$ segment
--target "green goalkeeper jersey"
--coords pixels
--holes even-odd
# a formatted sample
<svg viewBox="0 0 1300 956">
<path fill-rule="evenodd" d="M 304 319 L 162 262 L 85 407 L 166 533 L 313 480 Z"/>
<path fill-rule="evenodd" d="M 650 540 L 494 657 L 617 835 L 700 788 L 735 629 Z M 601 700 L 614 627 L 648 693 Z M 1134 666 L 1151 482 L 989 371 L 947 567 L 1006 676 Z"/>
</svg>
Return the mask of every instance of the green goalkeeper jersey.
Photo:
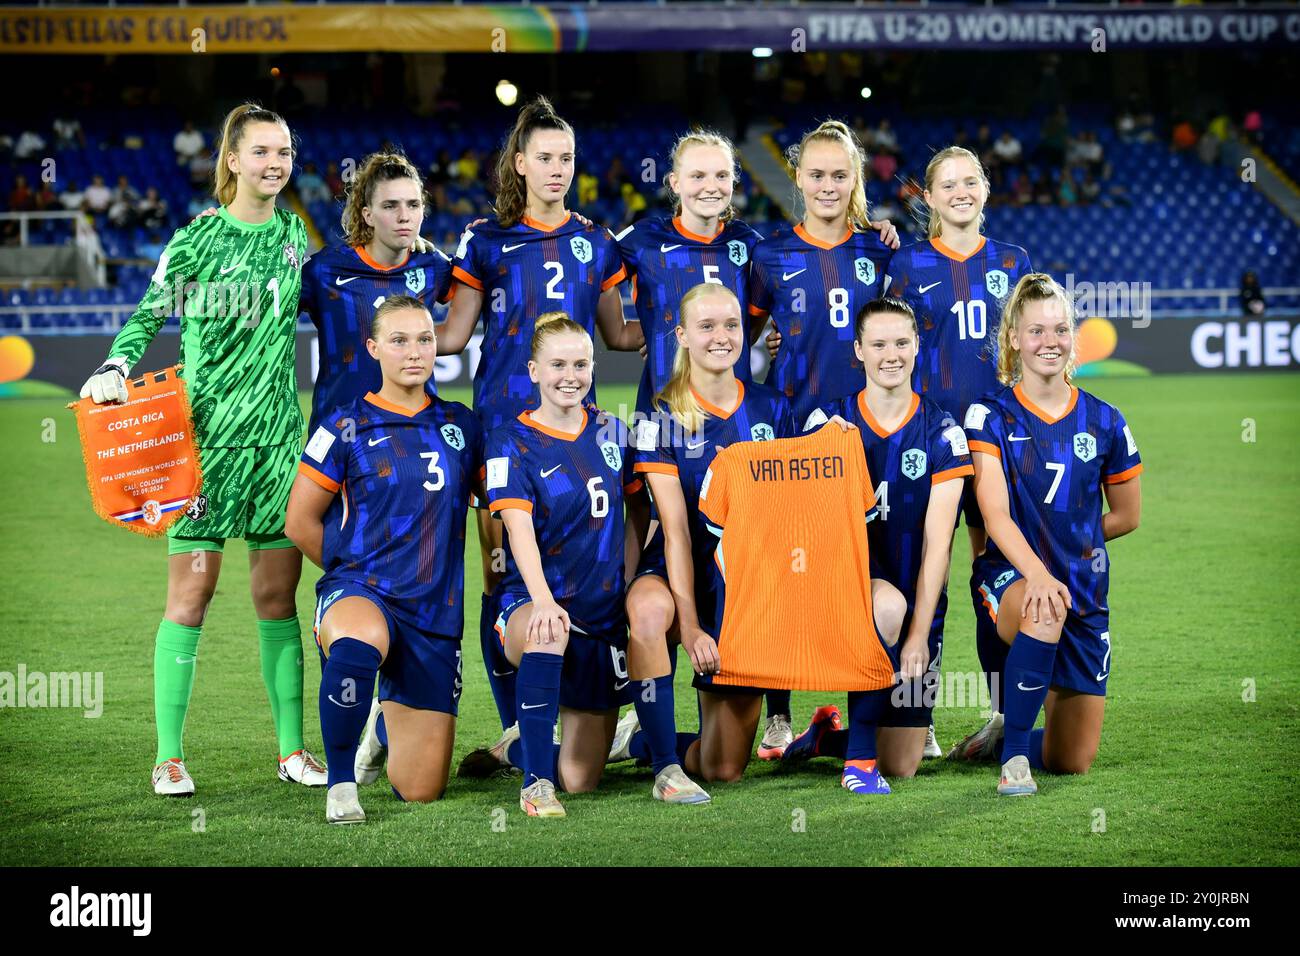
<svg viewBox="0 0 1300 956">
<path fill-rule="evenodd" d="M 199 447 L 254 447 L 301 440 L 303 425 L 296 389 L 295 342 L 302 264 L 308 247 L 305 226 L 297 215 L 279 208 L 265 224 L 242 223 L 222 207 L 217 214 L 197 219 L 176 232 L 166 246 L 144 299 L 114 340 L 109 355 L 124 357 L 133 368 L 168 316 L 180 314 L 180 358 L 193 412 Z"/>
</svg>

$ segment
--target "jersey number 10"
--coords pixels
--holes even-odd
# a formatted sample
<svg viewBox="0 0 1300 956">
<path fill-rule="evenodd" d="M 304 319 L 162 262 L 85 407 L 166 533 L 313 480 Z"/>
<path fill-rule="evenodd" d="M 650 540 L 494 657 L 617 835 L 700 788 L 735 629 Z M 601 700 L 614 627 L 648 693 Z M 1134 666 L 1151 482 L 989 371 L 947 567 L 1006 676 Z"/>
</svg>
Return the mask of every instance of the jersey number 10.
<svg viewBox="0 0 1300 956">
<path fill-rule="evenodd" d="M 983 339 L 987 333 L 986 305 L 983 300 L 956 301 L 950 310 L 957 318 L 958 330 L 960 339 Z"/>
</svg>

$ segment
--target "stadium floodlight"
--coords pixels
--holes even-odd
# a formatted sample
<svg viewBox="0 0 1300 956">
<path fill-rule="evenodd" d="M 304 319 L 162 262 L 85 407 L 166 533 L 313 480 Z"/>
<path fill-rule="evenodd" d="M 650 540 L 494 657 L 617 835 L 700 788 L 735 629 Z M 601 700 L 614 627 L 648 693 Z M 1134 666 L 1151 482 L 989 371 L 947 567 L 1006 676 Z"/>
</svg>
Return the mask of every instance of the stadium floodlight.
<svg viewBox="0 0 1300 956">
<path fill-rule="evenodd" d="M 770 58 L 773 54 L 773 49 L 766 47 L 756 47 L 751 50 L 754 58 Z"/>
<path fill-rule="evenodd" d="M 872 91 L 870 87 L 863 87 L 860 92 L 861 97 L 864 99 L 869 99 L 872 95 Z"/>
<path fill-rule="evenodd" d="M 503 106 L 510 107 L 514 106 L 518 97 L 518 88 L 508 80 L 502 79 L 498 83 L 495 89 L 496 95 L 499 101 Z"/>
</svg>

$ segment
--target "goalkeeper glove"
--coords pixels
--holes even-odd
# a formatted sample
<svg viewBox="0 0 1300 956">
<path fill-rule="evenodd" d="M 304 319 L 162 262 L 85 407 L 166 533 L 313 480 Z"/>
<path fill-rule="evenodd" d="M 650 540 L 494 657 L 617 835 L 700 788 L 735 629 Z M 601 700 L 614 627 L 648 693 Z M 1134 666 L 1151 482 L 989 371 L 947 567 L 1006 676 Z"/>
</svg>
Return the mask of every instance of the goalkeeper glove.
<svg viewBox="0 0 1300 956">
<path fill-rule="evenodd" d="M 111 357 L 93 373 L 82 387 L 80 394 L 82 398 L 91 397 L 95 404 L 123 403 L 127 400 L 126 380 L 129 373 L 129 366 L 124 358 Z"/>
</svg>

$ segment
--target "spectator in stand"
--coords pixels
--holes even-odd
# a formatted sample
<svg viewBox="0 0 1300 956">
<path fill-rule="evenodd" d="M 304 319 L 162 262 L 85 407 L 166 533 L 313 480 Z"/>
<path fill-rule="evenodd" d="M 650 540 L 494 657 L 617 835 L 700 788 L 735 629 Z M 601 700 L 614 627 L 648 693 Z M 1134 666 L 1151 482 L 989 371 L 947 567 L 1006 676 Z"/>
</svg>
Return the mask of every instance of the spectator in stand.
<svg viewBox="0 0 1300 956">
<path fill-rule="evenodd" d="M 872 136 L 869 148 L 877 152 L 888 152 L 893 155 L 897 156 L 899 152 L 899 146 L 896 135 L 892 129 L 890 121 L 886 118 L 882 118 Z"/>
<path fill-rule="evenodd" d="M 992 147 L 994 143 L 990 128 L 987 124 L 981 124 L 978 128 L 976 138 L 971 148 L 983 165 L 987 168 L 992 158 Z"/>
<path fill-rule="evenodd" d="M 631 183 L 631 179 L 620 157 L 614 156 L 604 175 L 604 182 L 603 193 L 608 197 L 616 199 L 623 199 L 623 185 Z"/>
<path fill-rule="evenodd" d="M 1065 207 L 1077 205 L 1078 195 L 1071 169 L 1066 168 L 1062 173 L 1058 189 L 1058 198 L 1060 206 Z"/>
<path fill-rule="evenodd" d="M 46 148 L 46 140 L 33 130 L 25 130 L 20 135 L 14 147 L 13 154 L 15 158 L 21 161 L 29 161 L 38 159 L 42 157 Z"/>
<path fill-rule="evenodd" d="M 1095 131 L 1089 130 L 1080 135 L 1079 150 L 1084 169 L 1099 178 L 1106 178 L 1107 174 L 1104 149 Z"/>
<path fill-rule="evenodd" d="M 1023 155 L 1022 143 L 1007 130 L 1004 130 L 993 144 L 989 152 L 989 158 L 983 161 L 991 176 L 993 189 L 1001 192 L 1006 185 L 1007 167 L 1020 163 Z"/>
<path fill-rule="evenodd" d="M 1011 190 L 1016 204 L 1020 206 L 1025 206 L 1033 203 L 1033 187 L 1027 172 L 1023 171 L 1018 172 L 1012 184 Z"/>
<path fill-rule="evenodd" d="M 1195 147 L 1198 141 L 1198 136 L 1190 121 L 1183 119 L 1174 126 L 1172 134 L 1172 148 L 1176 151 L 1185 151 Z"/>
<path fill-rule="evenodd" d="M 1198 141 L 1196 148 L 1199 159 L 1206 165 L 1214 165 L 1218 160 L 1221 145 L 1220 141 L 1208 127 Z"/>
<path fill-rule="evenodd" d="M 621 197 L 623 205 L 622 222 L 619 232 L 644 216 L 647 209 L 647 203 L 644 197 L 635 188 L 629 180 L 621 185 Z"/>
<path fill-rule="evenodd" d="M 1080 204 L 1093 204 L 1099 200 L 1101 193 L 1101 185 L 1090 171 L 1085 173 L 1083 181 L 1079 186 Z"/>
<path fill-rule="evenodd" d="M 330 193 L 332 199 L 337 200 L 341 198 L 344 192 L 345 187 L 340 174 L 337 162 L 330 162 L 327 166 L 325 181 Z"/>
<path fill-rule="evenodd" d="M 1257 274 L 1253 271 L 1248 271 L 1243 274 L 1241 282 L 1240 299 L 1243 316 L 1253 316 L 1262 315 L 1266 308 L 1266 303 Z"/>
<path fill-rule="evenodd" d="M 195 158 L 201 156 L 205 150 L 205 139 L 201 131 L 197 130 L 193 122 L 186 120 L 182 130 L 177 133 L 173 140 L 173 146 L 178 166 L 189 166 Z"/>
<path fill-rule="evenodd" d="M 150 231 L 162 230 L 168 220 L 168 204 L 161 196 L 157 187 L 149 186 L 136 208 L 135 213 L 141 224 Z"/>
<path fill-rule="evenodd" d="M 296 178 L 296 187 L 299 197 L 304 204 L 310 204 L 318 202 L 327 202 L 331 199 L 329 187 L 319 173 L 314 162 L 307 162 Z"/>
<path fill-rule="evenodd" d="M 30 188 L 25 175 L 20 174 L 15 177 L 14 185 L 8 197 L 8 210 L 14 212 L 23 212 L 34 211 L 36 207 L 35 195 Z"/>
<path fill-rule="evenodd" d="M 1050 174 L 1046 171 L 1042 171 L 1035 182 L 1033 193 L 1034 201 L 1040 205 L 1051 205 L 1057 200 L 1052 184 Z"/>
<path fill-rule="evenodd" d="M 69 181 L 67 188 L 59 196 L 59 201 L 62 208 L 68 211 L 79 211 L 83 208 L 86 196 L 75 181 Z"/>
<path fill-rule="evenodd" d="M 479 178 L 480 162 L 474 149 L 465 149 L 455 163 L 455 177 L 462 186 L 469 186 L 477 182 Z"/>
<path fill-rule="evenodd" d="M 898 168 L 898 162 L 894 152 L 883 150 L 875 153 L 872 157 L 870 168 L 877 179 L 887 183 L 892 182 Z"/>
<path fill-rule="evenodd" d="M 435 159 L 429 166 L 426 182 L 431 190 L 444 185 L 449 182 L 452 176 L 453 161 L 448 150 L 444 148 L 439 150 Z"/>
<path fill-rule="evenodd" d="M 1058 107 L 1044 122 L 1041 128 L 1041 139 L 1036 151 L 1036 158 L 1043 164 L 1052 168 L 1060 168 L 1064 163 L 1066 146 L 1069 136 L 1069 121 L 1064 107 Z"/>
<path fill-rule="evenodd" d="M 1261 138 L 1263 122 L 1261 113 L 1257 110 L 1248 111 L 1243 119 L 1242 130 L 1245 138 L 1253 145 L 1259 145 Z"/>
<path fill-rule="evenodd" d="M 136 218 L 137 208 L 140 202 L 140 195 L 129 183 L 127 175 L 123 174 L 119 176 L 116 186 L 112 192 L 108 213 L 109 222 L 118 227 L 125 227 L 133 224 Z"/>
<path fill-rule="evenodd" d="M 53 189 L 51 184 L 48 181 L 43 183 L 39 192 L 37 192 L 34 198 L 35 209 L 38 211 L 58 211 L 60 208 L 60 200 L 58 195 Z"/>
<path fill-rule="evenodd" d="M 85 135 L 79 120 L 73 117 L 60 116 L 54 119 L 52 124 L 55 136 L 55 150 L 61 150 L 84 149 L 86 144 Z"/>
<path fill-rule="evenodd" d="M 597 201 L 599 194 L 599 180 L 590 170 L 585 168 L 578 174 L 578 205 L 582 208 L 588 208 Z"/>
</svg>

